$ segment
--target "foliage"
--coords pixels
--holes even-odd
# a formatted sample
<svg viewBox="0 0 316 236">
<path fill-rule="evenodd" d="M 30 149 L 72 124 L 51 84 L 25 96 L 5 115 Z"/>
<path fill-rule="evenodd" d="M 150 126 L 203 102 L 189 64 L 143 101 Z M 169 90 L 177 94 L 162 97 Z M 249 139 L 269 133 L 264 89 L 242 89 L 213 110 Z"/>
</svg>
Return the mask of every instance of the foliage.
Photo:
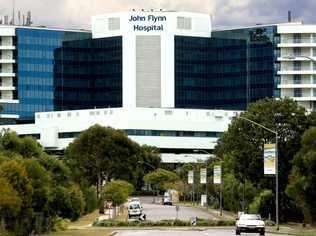
<svg viewBox="0 0 316 236">
<path fill-rule="evenodd" d="M 23 157 L 25 158 L 38 157 L 43 153 L 43 150 L 40 144 L 33 137 L 27 136 L 22 138 L 18 137 L 17 133 L 6 131 L 2 136 L 0 140 L 0 144 L 2 149 L 4 150 L 9 154 L 11 154 L 7 152 L 11 152 L 19 154 Z"/>
<path fill-rule="evenodd" d="M 98 221 L 94 222 L 93 226 L 110 227 L 163 227 L 184 226 L 192 226 L 190 221 L 175 219 L 177 220 L 171 220 L 149 221 L 128 221 L 110 220 L 106 220 Z M 197 227 L 202 226 L 231 226 L 235 225 L 235 221 L 231 220 L 215 220 L 203 219 L 197 218 L 196 225 Z"/>
<path fill-rule="evenodd" d="M 295 102 L 289 99 L 281 99 L 277 100 L 271 99 L 264 99 L 250 105 L 247 111 L 240 115 L 258 123 L 270 129 L 278 132 L 279 181 L 280 203 L 280 211 L 283 211 L 282 217 L 291 217 L 298 212 L 293 212 L 294 204 L 285 193 L 285 189 L 288 182 L 288 178 L 291 168 L 291 162 L 294 156 L 300 147 L 300 139 L 305 130 L 310 126 L 313 119 L 307 116 L 303 107 L 298 106 Z M 228 129 L 221 137 L 215 151 L 217 156 L 224 158 L 224 164 L 227 168 L 223 171 L 233 174 L 240 182 L 249 181 L 259 190 L 268 189 L 275 189 L 274 182 L 265 177 L 263 171 L 263 147 L 264 143 L 275 142 L 275 134 L 267 131 L 247 121 L 238 118 L 233 120 Z"/>
<path fill-rule="evenodd" d="M 72 161 L 70 165 L 78 168 L 80 173 L 86 177 L 90 184 L 94 184 L 97 183 L 97 189 L 98 193 L 102 182 L 107 181 L 113 178 L 119 178 L 130 181 L 136 184 L 135 165 L 138 162 L 137 157 L 139 146 L 128 138 L 124 132 L 107 127 L 103 127 L 99 125 L 94 125 L 87 130 L 81 133 L 79 137 L 72 142 L 68 147 L 66 151 L 66 156 Z"/>
<path fill-rule="evenodd" d="M 144 176 L 144 179 L 145 183 L 151 184 L 155 186 L 156 186 L 156 188 L 162 191 L 166 190 L 167 189 L 169 184 L 171 183 L 175 183 L 177 181 L 181 179 L 179 177 L 176 173 L 160 168 L 156 170 L 152 172 L 151 172 Z"/>
<path fill-rule="evenodd" d="M 101 195 L 101 205 L 103 206 L 102 202 L 107 201 L 112 201 L 113 206 L 118 206 L 126 202 L 128 198 L 132 193 L 134 190 L 134 186 L 129 183 L 125 181 L 121 180 L 111 180 L 113 181 L 107 183 L 103 188 Z"/>
<path fill-rule="evenodd" d="M 286 191 L 288 195 L 292 197 L 300 207 L 303 211 L 305 222 L 315 223 L 316 219 L 316 205 L 315 201 L 316 195 L 316 126 L 306 131 L 303 136 L 301 141 L 302 147 L 295 157 L 293 161 L 293 166 L 291 174 L 289 178 L 289 184 Z"/>
<path fill-rule="evenodd" d="M 98 201 L 97 197 L 96 188 L 93 186 L 92 186 L 85 188 L 81 188 L 83 192 L 84 198 L 86 203 L 85 208 L 85 213 L 90 213 L 94 211 L 98 206 Z"/>
<path fill-rule="evenodd" d="M 51 209 L 55 211 L 55 214 L 63 218 L 68 218 L 72 220 L 75 220 L 79 218 L 79 217 L 84 211 L 85 204 L 82 192 L 81 191 L 77 185 L 71 185 L 70 187 L 66 188 L 67 187 L 58 186 L 53 192 L 53 199 L 51 203 Z"/>
<path fill-rule="evenodd" d="M 255 214 L 261 214 L 262 217 L 268 217 L 270 212 L 271 213 L 272 213 L 271 211 L 274 199 L 273 194 L 271 190 L 263 190 L 259 195 L 255 197 L 253 201 L 249 206 L 249 212 Z"/>
<path fill-rule="evenodd" d="M 26 159 L 22 164 L 24 166 L 28 176 L 30 178 L 33 190 L 32 205 L 34 211 L 37 212 L 46 212 L 48 211 L 51 192 L 51 186 L 52 182 L 51 177 L 48 173 L 43 166 L 41 166 L 37 160 L 33 159 Z"/>
<path fill-rule="evenodd" d="M 22 201 L 18 193 L 12 186 L 5 178 L 1 177 L 0 180 L 0 187 L 1 185 L 0 192 L 0 212 L 1 216 L 15 216 L 20 212 L 22 204 Z"/>
</svg>

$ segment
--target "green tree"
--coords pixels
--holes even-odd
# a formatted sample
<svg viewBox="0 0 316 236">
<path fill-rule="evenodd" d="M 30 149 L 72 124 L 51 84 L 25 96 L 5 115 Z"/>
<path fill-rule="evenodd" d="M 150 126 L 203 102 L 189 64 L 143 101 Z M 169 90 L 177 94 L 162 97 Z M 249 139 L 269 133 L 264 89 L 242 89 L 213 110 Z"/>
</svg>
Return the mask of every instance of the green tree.
<svg viewBox="0 0 316 236">
<path fill-rule="evenodd" d="M 176 173 L 160 168 L 156 170 L 152 172 L 151 172 L 144 176 L 144 179 L 145 183 L 154 185 L 158 190 L 162 191 L 166 190 L 171 183 L 174 183 L 180 180 L 180 178 Z"/>
<path fill-rule="evenodd" d="M 103 127 L 99 125 L 94 125 L 87 130 L 81 133 L 79 137 L 72 142 L 68 147 L 66 151 L 66 156 L 71 160 L 70 165 L 79 169 L 79 172 L 88 180 L 90 184 L 96 184 L 98 194 L 103 180 L 107 181 L 113 178 L 119 178 L 127 180 L 135 184 L 137 178 L 135 170 L 138 160 L 137 155 L 140 147 L 134 142 L 130 140 L 124 132 L 107 127 Z"/>
<path fill-rule="evenodd" d="M 279 175 L 280 209 L 283 212 L 282 217 L 289 217 L 296 213 L 292 211 L 293 202 L 285 195 L 285 189 L 288 182 L 288 178 L 291 168 L 291 162 L 295 154 L 300 149 L 300 138 L 303 133 L 310 125 L 310 119 L 306 115 L 304 108 L 299 106 L 293 101 L 289 99 L 282 99 L 278 100 L 270 99 L 264 99 L 250 105 L 247 111 L 240 115 L 278 132 L 279 136 L 278 150 L 279 158 Z M 220 157 L 226 156 L 224 165 L 229 166 L 227 170 L 233 174 L 238 180 L 244 183 L 248 179 L 256 188 L 263 189 L 275 189 L 274 182 L 264 176 L 263 171 L 263 147 L 264 143 L 275 142 L 275 135 L 260 128 L 242 119 L 234 119 L 230 125 L 227 132 L 225 132 L 220 139 L 215 151 L 216 155 Z"/>
<path fill-rule="evenodd" d="M 302 210 L 304 217 L 305 222 L 314 223 L 316 220 L 316 201 L 315 203 L 316 195 L 316 126 L 306 131 L 303 136 L 301 141 L 302 147 L 295 157 L 293 161 L 293 166 L 286 191 L 289 196 L 293 198 Z"/>
<path fill-rule="evenodd" d="M 4 217 L 11 216 L 15 216 L 20 212 L 22 204 L 22 201 L 18 193 L 12 186 L 8 181 L 8 180 L 2 177 L 0 179 L 0 187 L 1 185 L 0 192 L 0 212 L 1 218 Z"/>
<path fill-rule="evenodd" d="M 59 186 L 56 187 L 53 192 L 53 198 L 51 202 L 50 203 L 50 209 L 55 212 L 53 213 L 56 215 L 64 218 L 68 218 L 72 220 L 76 220 L 83 214 L 85 206 L 85 203 L 82 191 L 80 189 L 77 185 L 73 184 L 71 184 L 71 185 L 67 187 Z"/>
<path fill-rule="evenodd" d="M 101 195 L 101 207 L 103 206 L 103 202 L 106 201 L 111 201 L 114 207 L 115 206 L 119 206 L 126 202 L 128 198 L 132 193 L 134 190 L 134 186 L 126 181 L 120 180 L 111 180 L 113 181 L 107 183 L 103 188 Z"/>
<path fill-rule="evenodd" d="M 27 159 L 22 162 L 22 163 L 25 168 L 27 172 L 27 174 L 31 181 L 33 190 L 32 205 L 33 210 L 36 212 L 43 212 L 47 213 L 49 209 L 49 202 L 51 199 L 51 192 L 52 182 L 51 177 L 44 167 L 41 166 L 37 160 L 33 159 Z"/>
</svg>

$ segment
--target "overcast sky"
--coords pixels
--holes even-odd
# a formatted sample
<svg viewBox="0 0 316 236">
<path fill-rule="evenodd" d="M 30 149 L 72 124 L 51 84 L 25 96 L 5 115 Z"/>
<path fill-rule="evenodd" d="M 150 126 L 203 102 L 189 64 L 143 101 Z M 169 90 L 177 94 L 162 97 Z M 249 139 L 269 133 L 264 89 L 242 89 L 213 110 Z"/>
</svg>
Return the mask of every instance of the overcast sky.
<svg viewBox="0 0 316 236">
<path fill-rule="evenodd" d="M 18 9 L 25 13 L 30 9 L 32 12 L 34 25 L 42 25 L 66 28 L 90 28 L 90 19 L 93 15 L 111 12 L 124 11 L 128 11 L 132 9 L 158 9 L 184 11 L 194 11 L 212 14 L 213 18 L 213 27 L 245 26 L 260 23 L 272 23 L 283 22 L 287 20 L 287 11 L 291 9 L 293 20 L 302 20 L 306 23 L 316 23 L 316 0 L 15 0 L 16 17 Z M 12 3 L 14 0 L 0 0 L 0 15 L 12 15 Z"/>
</svg>

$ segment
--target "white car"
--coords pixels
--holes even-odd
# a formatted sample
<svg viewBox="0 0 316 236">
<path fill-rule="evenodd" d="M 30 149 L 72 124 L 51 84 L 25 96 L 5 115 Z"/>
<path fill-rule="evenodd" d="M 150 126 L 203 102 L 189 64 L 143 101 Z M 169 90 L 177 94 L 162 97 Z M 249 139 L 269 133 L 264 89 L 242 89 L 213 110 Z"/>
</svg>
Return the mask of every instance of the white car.
<svg viewBox="0 0 316 236">
<path fill-rule="evenodd" d="M 137 216 L 135 217 L 140 217 L 143 213 L 143 209 L 140 203 L 141 202 L 135 201 L 131 201 L 133 202 L 129 202 L 128 207 L 128 216 L 129 218 L 133 217 Z"/>
<path fill-rule="evenodd" d="M 265 224 L 263 220 L 261 220 L 261 216 L 256 214 L 241 214 L 239 218 L 236 222 L 236 235 L 240 235 L 241 232 L 251 232 L 258 233 L 261 235 L 265 235 Z"/>
</svg>

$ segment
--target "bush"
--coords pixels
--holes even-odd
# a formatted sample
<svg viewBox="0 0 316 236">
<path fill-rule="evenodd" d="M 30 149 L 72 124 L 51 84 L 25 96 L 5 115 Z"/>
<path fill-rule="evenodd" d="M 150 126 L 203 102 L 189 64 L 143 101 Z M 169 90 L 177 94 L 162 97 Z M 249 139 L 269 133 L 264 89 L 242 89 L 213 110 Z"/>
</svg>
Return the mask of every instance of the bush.
<svg viewBox="0 0 316 236">
<path fill-rule="evenodd" d="M 65 219 L 58 217 L 53 221 L 53 224 L 52 231 L 55 232 L 63 231 L 67 229 L 70 222 L 68 219 Z"/>
<path fill-rule="evenodd" d="M 189 221 L 180 220 L 176 219 L 177 220 L 172 220 L 150 221 L 126 221 L 110 220 L 106 220 L 95 222 L 94 222 L 93 226 L 114 227 L 145 227 L 161 227 L 182 226 L 191 226 L 191 222 Z M 231 220 L 213 220 L 201 219 L 197 219 L 196 227 L 197 226 L 230 226 L 235 225 L 235 221 Z"/>
</svg>

